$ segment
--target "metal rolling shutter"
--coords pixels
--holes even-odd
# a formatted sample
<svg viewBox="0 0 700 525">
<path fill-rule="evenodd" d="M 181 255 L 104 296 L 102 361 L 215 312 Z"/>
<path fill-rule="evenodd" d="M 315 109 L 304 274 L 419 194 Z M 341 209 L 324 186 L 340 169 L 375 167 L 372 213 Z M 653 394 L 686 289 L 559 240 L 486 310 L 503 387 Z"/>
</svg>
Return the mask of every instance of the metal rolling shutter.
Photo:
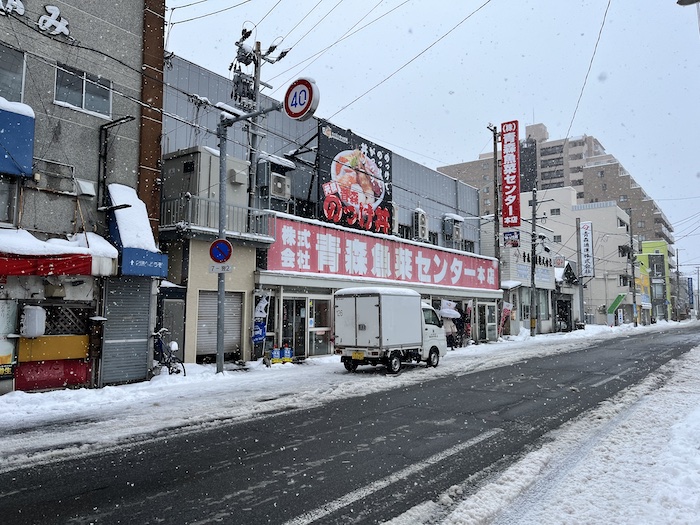
<svg viewBox="0 0 700 525">
<path fill-rule="evenodd" d="M 123 277 L 119 279 L 107 279 L 105 285 L 105 324 L 100 379 L 100 384 L 119 383 L 146 379 L 152 353 L 152 341 L 149 332 L 151 299 L 151 277 Z"/>
<path fill-rule="evenodd" d="M 217 301 L 218 293 L 214 291 L 200 291 L 197 324 L 197 355 L 204 355 L 216 354 L 217 336 Z M 241 335 L 243 294 L 238 292 L 227 292 L 225 296 L 224 321 L 224 353 L 240 352 L 241 344 Z"/>
</svg>

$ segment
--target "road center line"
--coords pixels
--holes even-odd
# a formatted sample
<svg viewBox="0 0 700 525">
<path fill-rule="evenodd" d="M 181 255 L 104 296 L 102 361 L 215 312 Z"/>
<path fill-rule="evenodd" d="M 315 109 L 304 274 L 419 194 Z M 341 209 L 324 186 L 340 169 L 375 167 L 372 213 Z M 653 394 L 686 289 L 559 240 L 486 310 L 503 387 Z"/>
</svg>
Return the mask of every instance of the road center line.
<svg viewBox="0 0 700 525">
<path fill-rule="evenodd" d="M 366 498 L 372 494 L 425 469 L 441 461 L 465 450 L 502 432 L 503 429 L 498 428 L 490 430 L 467 441 L 453 446 L 417 463 L 349 493 L 344 496 L 286 522 L 284 525 L 299 525 L 311 523 L 355 502 Z"/>
<path fill-rule="evenodd" d="M 611 381 L 621 379 L 622 376 L 634 370 L 634 368 L 629 368 L 613 376 L 611 376 L 598 382 L 591 385 L 592 388 L 597 388 Z"/>
</svg>

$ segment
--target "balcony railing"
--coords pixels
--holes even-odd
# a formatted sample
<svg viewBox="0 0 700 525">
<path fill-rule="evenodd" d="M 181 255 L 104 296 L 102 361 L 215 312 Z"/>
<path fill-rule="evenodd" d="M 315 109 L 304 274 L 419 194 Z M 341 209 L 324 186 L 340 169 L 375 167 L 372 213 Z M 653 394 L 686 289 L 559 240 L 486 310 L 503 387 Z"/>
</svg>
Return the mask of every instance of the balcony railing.
<svg viewBox="0 0 700 525">
<path fill-rule="evenodd" d="M 161 200 L 160 230 L 195 230 L 207 233 L 218 233 L 219 225 L 219 201 L 186 194 L 179 197 Z M 225 229 L 227 237 L 254 239 L 263 242 L 273 243 L 275 236 L 275 214 L 269 211 L 231 205 L 227 205 Z"/>
</svg>

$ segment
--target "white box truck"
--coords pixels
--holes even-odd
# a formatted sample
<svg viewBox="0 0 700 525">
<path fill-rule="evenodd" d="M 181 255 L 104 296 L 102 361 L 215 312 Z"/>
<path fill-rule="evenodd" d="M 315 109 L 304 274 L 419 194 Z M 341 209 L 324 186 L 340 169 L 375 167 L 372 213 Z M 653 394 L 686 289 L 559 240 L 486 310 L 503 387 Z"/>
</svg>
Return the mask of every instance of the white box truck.
<svg viewBox="0 0 700 525">
<path fill-rule="evenodd" d="M 341 356 L 341 360 L 348 372 L 353 372 L 360 365 L 371 365 L 384 364 L 390 374 L 398 373 L 403 362 L 425 361 L 429 367 L 436 367 L 447 351 L 446 336 L 439 316 L 429 304 L 422 302 L 419 293 L 411 289 L 387 287 L 358 287 L 338 290 L 334 295 L 334 339 L 335 353 Z"/>
</svg>

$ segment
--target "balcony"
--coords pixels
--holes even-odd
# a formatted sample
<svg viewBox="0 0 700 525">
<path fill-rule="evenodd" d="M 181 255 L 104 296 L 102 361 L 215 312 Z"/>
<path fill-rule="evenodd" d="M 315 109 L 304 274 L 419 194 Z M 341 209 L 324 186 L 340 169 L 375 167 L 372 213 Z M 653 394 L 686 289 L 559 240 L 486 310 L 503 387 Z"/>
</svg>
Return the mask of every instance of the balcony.
<svg viewBox="0 0 700 525">
<path fill-rule="evenodd" d="M 161 207 L 159 231 L 162 234 L 173 233 L 184 233 L 189 236 L 205 236 L 214 238 L 218 235 L 219 225 L 219 201 L 195 196 L 188 193 L 176 198 L 161 200 Z M 227 205 L 225 231 L 228 238 L 253 241 L 268 244 L 272 244 L 275 240 L 275 229 L 276 217 L 275 213 L 270 211 L 232 205 Z"/>
</svg>

